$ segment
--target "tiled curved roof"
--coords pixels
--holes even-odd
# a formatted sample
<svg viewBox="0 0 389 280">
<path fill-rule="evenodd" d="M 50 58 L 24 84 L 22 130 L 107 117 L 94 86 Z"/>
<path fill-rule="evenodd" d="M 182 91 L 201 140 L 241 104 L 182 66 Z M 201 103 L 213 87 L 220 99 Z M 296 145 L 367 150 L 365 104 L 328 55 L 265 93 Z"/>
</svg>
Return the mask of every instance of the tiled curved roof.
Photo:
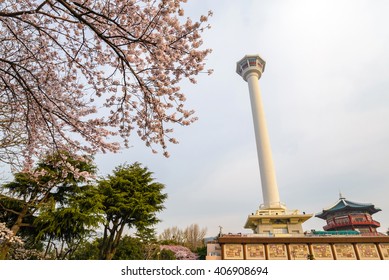
<svg viewBox="0 0 389 280">
<path fill-rule="evenodd" d="M 376 208 L 373 204 L 369 203 L 360 203 L 351 201 L 346 199 L 342 197 L 340 197 L 336 204 L 326 209 L 323 209 L 323 211 L 315 215 L 316 217 L 320 218 L 325 219 L 328 214 L 344 210 L 364 210 L 368 212 L 369 214 L 373 214 L 382 210 L 380 208 Z"/>
</svg>

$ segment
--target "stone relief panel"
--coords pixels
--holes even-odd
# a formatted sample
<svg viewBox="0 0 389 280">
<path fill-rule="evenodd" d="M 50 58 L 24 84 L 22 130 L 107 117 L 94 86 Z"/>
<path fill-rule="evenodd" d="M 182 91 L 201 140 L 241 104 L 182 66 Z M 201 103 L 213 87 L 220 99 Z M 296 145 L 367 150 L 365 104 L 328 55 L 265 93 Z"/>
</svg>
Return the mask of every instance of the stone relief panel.
<svg viewBox="0 0 389 280">
<path fill-rule="evenodd" d="M 352 260 L 356 259 L 356 254 L 354 248 L 352 244 L 334 244 L 335 254 L 337 259 L 342 260 Z"/>
<path fill-rule="evenodd" d="M 380 259 L 378 251 L 376 245 L 372 243 L 361 243 L 356 245 L 360 258 L 360 259 L 369 260 L 375 260 Z"/>
<path fill-rule="evenodd" d="M 239 244 L 225 244 L 224 246 L 224 250 L 223 255 L 224 253 L 224 259 L 229 260 L 236 260 L 243 259 L 243 245 Z"/>
<path fill-rule="evenodd" d="M 333 257 L 330 244 L 312 244 L 312 249 L 313 257 L 318 260 L 332 260 L 333 258 Z"/>
<path fill-rule="evenodd" d="M 268 259 L 271 260 L 281 260 L 288 259 L 287 253 L 286 246 L 285 244 L 269 244 L 267 245 L 268 253 Z"/>
<path fill-rule="evenodd" d="M 384 259 L 387 260 L 389 259 L 389 243 L 383 243 L 379 244 L 379 245 Z"/>
<path fill-rule="evenodd" d="M 265 252 L 265 248 L 263 244 L 248 244 L 245 246 L 246 252 L 246 259 L 250 260 L 259 259 L 266 259 Z"/>
<path fill-rule="evenodd" d="M 293 260 L 307 260 L 309 252 L 309 249 L 307 244 L 290 244 L 289 247 L 290 254 L 290 258 Z"/>
</svg>

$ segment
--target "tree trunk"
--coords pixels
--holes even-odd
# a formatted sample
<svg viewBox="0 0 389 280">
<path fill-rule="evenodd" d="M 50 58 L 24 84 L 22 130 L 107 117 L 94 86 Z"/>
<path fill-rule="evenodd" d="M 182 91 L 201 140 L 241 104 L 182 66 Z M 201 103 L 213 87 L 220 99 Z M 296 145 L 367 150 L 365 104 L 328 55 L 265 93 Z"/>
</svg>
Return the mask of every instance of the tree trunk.
<svg viewBox="0 0 389 280">
<path fill-rule="evenodd" d="M 6 260 L 7 255 L 11 244 L 8 242 L 4 242 L 0 247 L 0 260 Z"/>
<path fill-rule="evenodd" d="M 112 259 L 116 252 L 122 235 L 125 224 L 123 222 L 121 225 L 120 223 L 120 228 L 116 233 L 115 238 L 113 238 L 112 243 L 110 247 L 110 251 L 109 251 L 107 256 L 107 260 L 112 260 Z M 108 257 L 109 255 L 109 259 Z"/>
<path fill-rule="evenodd" d="M 52 238 L 52 237 L 51 235 L 48 241 L 48 244 L 47 244 L 45 252 L 43 258 L 46 259 L 47 255 L 52 244 L 51 242 Z"/>
<path fill-rule="evenodd" d="M 19 214 L 17 219 L 13 226 L 12 226 L 11 230 L 14 235 L 16 235 L 20 229 L 21 226 L 24 218 L 28 211 L 28 205 L 25 205 L 22 210 Z M 11 242 L 9 241 L 5 241 L 0 247 L 0 260 L 6 260 L 11 246 Z"/>
<path fill-rule="evenodd" d="M 111 229 L 110 230 L 106 224 L 106 226 L 104 230 L 104 236 L 102 242 L 100 253 L 100 259 L 111 260 L 114 256 L 115 254 L 121 238 L 125 224 L 124 222 L 120 223 L 119 224 L 116 220 Z M 109 230 L 109 235 L 107 234 L 108 232 Z"/>
<path fill-rule="evenodd" d="M 100 253 L 100 259 L 107 260 L 111 260 L 113 257 L 112 250 L 112 246 L 114 242 L 117 226 L 116 224 L 113 224 L 111 229 L 109 228 L 109 224 L 106 224 L 104 230 L 104 235 L 101 246 Z"/>
</svg>

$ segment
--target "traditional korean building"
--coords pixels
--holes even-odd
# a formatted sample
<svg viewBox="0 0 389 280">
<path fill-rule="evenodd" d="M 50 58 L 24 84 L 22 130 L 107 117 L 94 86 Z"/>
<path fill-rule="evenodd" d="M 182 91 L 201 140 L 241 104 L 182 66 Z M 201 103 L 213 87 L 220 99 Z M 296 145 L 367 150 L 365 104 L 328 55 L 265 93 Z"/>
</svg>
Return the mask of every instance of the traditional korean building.
<svg viewBox="0 0 389 280">
<path fill-rule="evenodd" d="M 339 200 L 332 206 L 315 215 L 317 217 L 326 220 L 327 225 L 322 228 L 326 231 L 352 230 L 357 231 L 362 235 L 379 235 L 376 228 L 380 227 L 380 222 L 373 220 L 372 215 L 382 210 L 369 203 L 361 203 L 350 201 L 345 198 L 340 194 Z"/>
</svg>

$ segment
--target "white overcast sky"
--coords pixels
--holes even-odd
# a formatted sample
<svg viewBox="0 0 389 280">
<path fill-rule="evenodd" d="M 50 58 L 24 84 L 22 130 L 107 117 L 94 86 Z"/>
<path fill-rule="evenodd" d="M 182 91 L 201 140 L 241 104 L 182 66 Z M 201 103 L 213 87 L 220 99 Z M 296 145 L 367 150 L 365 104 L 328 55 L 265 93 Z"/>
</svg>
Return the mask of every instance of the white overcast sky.
<svg viewBox="0 0 389 280">
<path fill-rule="evenodd" d="M 281 199 L 289 209 L 298 209 L 307 213 L 317 213 L 338 201 L 340 191 L 348 200 L 374 204 L 383 210 L 373 216 L 381 224 L 380 231 L 385 232 L 389 225 L 389 8 L 389 1 L 336 0 L 314 1 L 292 0 L 214 0 L 210 1 L 190 0 L 184 7 L 187 15 L 196 18 L 212 9 L 214 15 L 210 20 L 212 28 L 204 34 L 204 47 L 214 49 L 208 60 L 208 67 L 214 69 L 213 76 L 201 75 L 196 85 L 186 83 L 182 85 L 187 97 L 187 107 L 196 110 L 199 121 L 186 128 L 177 127 L 175 136 L 181 143 L 169 147 L 170 158 L 152 154 L 143 144 L 133 137 L 133 147 L 118 154 L 99 155 L 96 160 L 101 174 L 106 176 L 116 165 L 138 161 L 150 168 L 158 182 L 164 183 L 169 197 L 165 204 L 166 208 L 159 216 L 163 221 L 157 226 L 158 231 L 174 226 L 184 228 L 194 222 L 208 229 L 208 236 L 216 235 L 221 225 L 224 232 L 251 232 L 242 228 L 248 215 L 255 211 L 262 202 L 260 179 L 247 83 L 235 73 L 236 62 L 246 54 L 259 53 L 267 64 L 260 82 Z M 325 222 L 317 218 L 312 218 L 303 225 L 305 230 L 321 229 Z"/>
</svg>

